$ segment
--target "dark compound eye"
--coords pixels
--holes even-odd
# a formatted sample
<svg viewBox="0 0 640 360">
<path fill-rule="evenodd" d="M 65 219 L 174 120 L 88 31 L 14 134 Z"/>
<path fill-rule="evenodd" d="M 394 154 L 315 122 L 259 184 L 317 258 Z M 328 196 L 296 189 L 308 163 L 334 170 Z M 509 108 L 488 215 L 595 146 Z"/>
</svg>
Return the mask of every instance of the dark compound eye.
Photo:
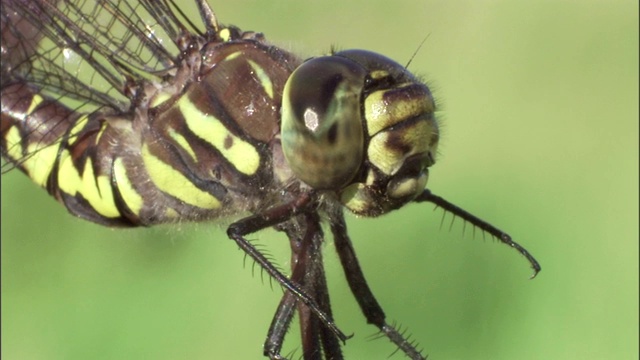
<svg viewBox="0 0 640 360">
<path fill-rule="evenodd" d="M 361 166 L 364 154 L 364 145 L 363 122 L 361 110 L 361 96 L 367 72 L 361 66 L 348 59 L 330 56 L 312 59 L 306 62 L 293 72 L 285 85 L 282 112 L 282 141 L 284 154 L 295 175 L 304 182 L 316 189 L 338 189 L 350 181 Z"/>
</svg>

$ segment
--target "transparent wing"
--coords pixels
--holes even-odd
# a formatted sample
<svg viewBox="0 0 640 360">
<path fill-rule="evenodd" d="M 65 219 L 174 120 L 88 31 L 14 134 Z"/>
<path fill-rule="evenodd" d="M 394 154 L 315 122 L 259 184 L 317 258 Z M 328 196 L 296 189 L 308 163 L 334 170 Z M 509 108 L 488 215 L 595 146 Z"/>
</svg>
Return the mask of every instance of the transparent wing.
<svg viewBox="0 0 640 360">
<path fill-rule="evenodd" d="M 121 112 L 127 111 L 130 107 L 135 85 L 141 84 L 143 80 L 159 82 L 173 70 L 179 60 L 181 37 L 188 33 L 200 33 L 171 2 L 164 0 L 72 0 L 57 1 L 36 0 L 2 0 L 2 86 L 18 81 L 35 86 L 46 96 L 68 103 L 73 108 L 82 112 L 90 112 L 105 106 Z"/>
</svg>

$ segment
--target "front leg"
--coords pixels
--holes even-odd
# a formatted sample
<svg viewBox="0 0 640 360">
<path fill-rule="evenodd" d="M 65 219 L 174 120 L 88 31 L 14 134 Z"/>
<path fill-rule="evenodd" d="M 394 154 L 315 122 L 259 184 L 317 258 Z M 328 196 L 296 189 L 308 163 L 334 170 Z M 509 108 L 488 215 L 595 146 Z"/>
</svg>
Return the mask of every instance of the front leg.
<svg viewBox="0 0 640 360">
<path fill-rule="evenodd" d="M 386 323 L 386 315 L 377 301 L 367 283 L 362 270 L 359 264 L 353 247 L 347 233 L 346 224 L 341 210 L 331 213 L 330 222 L 336 248 L 347 280 L 351 290 L 368 322 L 378 327 L 383 334 L 410 358 L 413 360 L 424 360 L 426 359 L 415 346 L 416 344 L 410 341 L 406 338 L 394 327 Z"/>
<path fill-rule="evenodd" d="M 228 236 L 236 242 L 240 248 L 262 267 L 267 273 L 283 286 L 299 300 L 308 307 L 311 312 L 319 318 L 320 322 L 330 330 L 337 338 L 343 342 L 347 341 L 347 336 L 342 333 L 328 314 L 324 312 L 313 298 L 298 285 L 293 282 L 283 274 L 261 253 L 244 237 L 247 235 L 284 222 L 294 217 L 311 209 L 315 204 L 314 198 L 311 194 L 305 193 L 289 203 L 271 208 L 263 212 L 242 219 L 230 225 L 227 230 Z"/>
</svg>

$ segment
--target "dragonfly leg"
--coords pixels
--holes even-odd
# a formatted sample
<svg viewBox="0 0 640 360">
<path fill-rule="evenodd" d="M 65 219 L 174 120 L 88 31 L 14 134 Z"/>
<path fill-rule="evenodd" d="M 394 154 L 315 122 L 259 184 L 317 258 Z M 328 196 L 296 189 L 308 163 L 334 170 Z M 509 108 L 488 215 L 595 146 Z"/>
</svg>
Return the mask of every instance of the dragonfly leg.
<svg viewBox="0 0 640 360">
<path fill-rule="evenodd" d="M 319 318 L 322 323 L 339 339 L 344 342 L 348 338 L 345 334 L 341 332 L 329 315 L 322 311 L 316 301 L 298 285 L 293 282 L 283 274 L 258 250 L 245 238 L 245 235 L 282 223 L 307 210 L 308 206 L 313 202 L 310 194 L 303 194 L 297 199 L 289 203 L 266 210 L 265 212 L 253 215 L 240 220 L 230 225 L 227 231 L 228 236 L 236 242 L 240 248 L 262 267 L 266 272 L 304 304 L 309 307 L 310 311 Z"/>
<path fill-rule="evenodd" d="M 487 222 L 481 219 L 441 197 L 434 194 L 426 188 L 413 202 L 430 202 L 450 213 L 461 218 L 465 221 L 496 238 L 505 244 L 516 250 L 528 260 L 534 272 L 530 278 L 532 279 L 537 276 L 541 269 L 541 267 L 536 259 L 523 247 L 511 239 L 511 236 Z"/>
<path fill-rule="evenodd" d="M 321 251 L 323 239 L 323 234 L 317 213 L 308 212 L 278 227 L 288 235 L 292 252 L 292 273 L 290 280 L 299 285 L 318 302 L 321 310 L 330 317 L 332 316 Z M 309 307 L 297 301 L 296 297 L 290 292 L 286 292 L 279 305 L 270 327 L 264 347 L 266 357 L 279 360 L 284 359 L 280 354 L 283 341 L 297 305 L 301 330 L 303 354 L 304 360 L 321 360 L 324 351 L 326 359 L 339 360 L 343 359 L 339 341 L 333 333 L 326 327 L 321 325 L 319 318 L 313 314 Z M 298 230 L 302 228 L 303 232 Z"/>
<path fill-rule="evenodd" d="M 341 210 L 331 214 L 330 225 L 334 238 L 334 242 L 348 283 L 368 323 L 372 324 L 379 328 L 382 333 L 411 359 L 416 360 L 425 360 L 425 358 L 415 346 L 415 344 L 408 339 L 394 327 L 386 323 L 384 312 L 369 287 L 359 264 L 353 247 L 347 233 L 346 224 Z"/>
<path fill-rule="evenodd" d="M 297 300 L 295 296 L 290 292 L 285 292 L 273 318 L 267 336 L 267 338 L 263 347 L 265 356 L 272 360 L 288 360 L 280 354 L 284 339 L 296 310 Z"/>
<path fill-rule="evenodd" d="M 322 254 L 322 244 L 324 240 L 324 236 L 320 224 L 318 213 L 308 213 L 304 215 L 307 219 L 307 230 L 305 236 L 305 242 L 312 244 L 308 247 L 307 256 L 307 261 L 309 270 L 305 272 L 304 287 L 311 294 L 318 303 L 322 311 L 332 318 L 332 313 Z M 343 360 L 340 342 L 330 331 L 327 327 L 320 326 L 320 320 L 305 306 L 299 303 L 299 308 L 301 331 L 303 338 L 303 348 L 304 358 L 307 359 L 306 354 L 310 354 L 309 359 L 314 359 L 316 353 L 320 353 L 317 343 L 320 341 L 326 360 Z M 305 338 L 309 339 L 310 348 L 304 348 Z"/>
</svg>

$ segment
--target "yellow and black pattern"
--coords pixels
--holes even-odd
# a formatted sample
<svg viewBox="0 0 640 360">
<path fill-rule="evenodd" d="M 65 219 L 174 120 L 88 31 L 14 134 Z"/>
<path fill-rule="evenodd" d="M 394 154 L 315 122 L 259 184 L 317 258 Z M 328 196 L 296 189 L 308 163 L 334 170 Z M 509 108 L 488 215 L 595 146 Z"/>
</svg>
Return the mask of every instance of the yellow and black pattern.
<svg viewBox="0 0 640 360">
<path fill-rule="evenodd" d="M 283 359 L 280 351 L 296 308 L 299 312 L 304 358 L 342 359 L 341 345 L 348 339 L 333 321 L 321 250 L 324 237 L 320 219 L 328 222 L 347 281 L 368 322 L 375 326 L 410 359 L 425 360 L 417 346 L 387 322 L 384 313 L 367 284 L 347 232 L 343 208 L 362 216 L 380 216 L 411 202 L 432 202 L 502 241 L 524 255 L 537 273 L 541 269 L 535 259 L 505 233 L 425 189 L 430 167 L 435 164 L 439 137 L 435 103 L 429 88 L 401 65 L 381 55 L 362 50 L 347 50 L 303 61 L 285 50 L 269 44 L 259 32 L 244 32 L 233 26 L 221 26 L 205 0 L 195 0 L 190 4 L 199 10 L 200 22 L 187 18 L 174 0 L 0 0 L 2 41 L 0 137 L 1 153 L 9 168 L 18 167 L 35 183 L 44 188 L 74 215 L 107 226 L 147 226 L 167 222 L 212 220 L 231 215 L 244 216 L 227 227 L 227 235 L 287 291 L 276 311 L 262 354 L 272 359 Z M 291 276 L 286 276 L 245 237 L 270 226 L 284 233 L 292 244 Z"/>
<path fill-rule="evenodd" d="M 148 225 L 176 220 L 201 220 L 219 217 L 223 213 L 251 210 L 252 201 L 246 197 L 256 195 L 272 185 L 269 146 L 279 132 L 279 106 L 285 81 L 298 62 L 294 57 L 257 40 L 253 33 L 243 33 L 234 28 L 223 28 L 198 51 L 197 57 L 205 59 L 199 68 L 186 63 L 178 64 L 177 74 L 189 74 L 200 79 L 196 85 L 192 78 L 182 79 L 178 75 L 162 89 L 146 84 L 135 90 L 144 92 L 131 100 L 132 105 L 139 97 L 147 100 L 133 111 L 98 111 L 83 114 L 75 112 L 61 103 L 44 98 L 40 89 L 17 78 L 10 86 L 3 86 L 2 137 L 4 155 L 60 201 L 75 215 L 110 226 Z M 188 49 L 206 40 L 194 38 Z M 228 97 L 230 91 L 243 96 Z"/>
</svg>

